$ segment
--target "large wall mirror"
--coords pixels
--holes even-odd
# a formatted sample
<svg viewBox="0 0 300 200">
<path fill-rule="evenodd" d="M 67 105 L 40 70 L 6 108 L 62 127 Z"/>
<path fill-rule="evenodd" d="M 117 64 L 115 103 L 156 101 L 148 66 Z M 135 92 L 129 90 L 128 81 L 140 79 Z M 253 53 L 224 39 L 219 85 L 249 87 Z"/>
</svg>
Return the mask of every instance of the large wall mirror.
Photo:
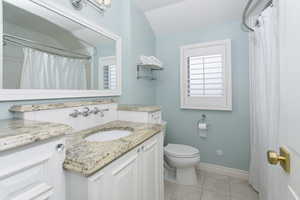
<svg viewBox="0 0 300 200">
<path fill-rule="evenodd" d="M 0 94 L 0 100 L 40 99 L 51 98 L 85 97 L 100 96 L 116 96 L 121 95 L 121 41 L 120 37 L 77 16 L 73 16 L 71 12 L 48 4 L 47 1 L 35 0 L 3 0 L 3 54 L 1 83 L 2 87 Z"/>
</svg>

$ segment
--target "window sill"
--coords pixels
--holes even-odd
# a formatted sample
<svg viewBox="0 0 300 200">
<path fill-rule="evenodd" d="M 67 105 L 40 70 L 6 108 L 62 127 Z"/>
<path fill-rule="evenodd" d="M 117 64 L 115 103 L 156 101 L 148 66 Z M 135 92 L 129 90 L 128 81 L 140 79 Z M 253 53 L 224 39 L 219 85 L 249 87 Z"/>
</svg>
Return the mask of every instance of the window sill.
<svg viewBox="0 0 300 200">
<path fill-rule="evenodd" d="M 205 110 L 220 111 L 230 111 L 231 113 L 232 109 L 232 106 L 216 107 L 218 106 L 203 106 L 205 107 L 197 106 L 193 106 L 181 105 L 181 109 L 188 110 Z"/>
</svg>

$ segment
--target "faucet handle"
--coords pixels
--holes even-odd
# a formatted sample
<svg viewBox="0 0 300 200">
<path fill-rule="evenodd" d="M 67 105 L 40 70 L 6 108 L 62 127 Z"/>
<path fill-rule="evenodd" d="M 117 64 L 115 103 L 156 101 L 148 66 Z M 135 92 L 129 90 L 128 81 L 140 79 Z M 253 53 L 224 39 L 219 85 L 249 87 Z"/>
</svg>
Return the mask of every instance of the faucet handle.
<svg viewBox="0 0 300 200">
<path fill-rule="evenodd" d="M 92 111 L 91 109 L 91 113 L 95 114 L 96 116 L 100 111 L 101 110 L 97 107 L 95 107 Z"/>
<path fill-rule="evenodd" d="M 90 109 L 88 107 L 84 107 L 81 113 L 84 117 L 85 117 L 89 116 L 90 112 Z"/>
<path fill-rule="evenodd" d="M 101 117 L 104 117 L 104 115 L 105 117 L 104 112 L 108 112 L 110 110 L 108 109 L 102 109 L 98 111 L 101 113 Z"/>
<path fill-rule="evenodd" d="M 73 112 L 68 115 L 74 118 L 77 118 L 81 113 L 76 109 L 75 108 L 74 112 Z"/>
</svg>

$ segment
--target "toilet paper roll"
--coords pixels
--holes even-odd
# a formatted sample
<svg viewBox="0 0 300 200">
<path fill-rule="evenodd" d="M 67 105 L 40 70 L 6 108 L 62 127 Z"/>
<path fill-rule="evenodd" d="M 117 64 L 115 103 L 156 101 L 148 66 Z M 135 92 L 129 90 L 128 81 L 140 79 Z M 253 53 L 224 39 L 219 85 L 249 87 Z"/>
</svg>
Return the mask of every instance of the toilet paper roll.
<svg viewBox="0 0 300 200">
<path fill-rule="evenodd" d="M 207 124 L 205 123 L 199 123 L 198 128 L 201 130 L 207 130 L 208 128 Z"/>
</svg>

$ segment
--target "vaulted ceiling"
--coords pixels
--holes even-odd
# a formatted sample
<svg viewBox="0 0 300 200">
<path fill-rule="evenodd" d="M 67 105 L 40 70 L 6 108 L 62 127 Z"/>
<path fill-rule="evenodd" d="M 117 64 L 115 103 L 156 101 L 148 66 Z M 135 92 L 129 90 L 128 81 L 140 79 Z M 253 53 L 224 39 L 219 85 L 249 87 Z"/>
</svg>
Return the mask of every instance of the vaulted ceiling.
<svg viewBox="0 0 300 200">
<path fill-rule="evenodd" d="M 180 2 L 185 1 L 183 0 L 137 0 L 138 3 L 140 7 L 143 11 L 147 11 L 155 9 L 162 7 L 163 7 Z"/>
<path fill-rule="evenodd" d="M 156 35 L 166 34 L 170 34 L 176 32 L 188 31 L 197 29 L 204 28 L 212 24 L 220 24 L 235 20 L 241 20 L 243 10 L 248 0 L 136 0 L 141 9 L 145 12 L 145 14 L 149 21 Z"/>
</svg>

